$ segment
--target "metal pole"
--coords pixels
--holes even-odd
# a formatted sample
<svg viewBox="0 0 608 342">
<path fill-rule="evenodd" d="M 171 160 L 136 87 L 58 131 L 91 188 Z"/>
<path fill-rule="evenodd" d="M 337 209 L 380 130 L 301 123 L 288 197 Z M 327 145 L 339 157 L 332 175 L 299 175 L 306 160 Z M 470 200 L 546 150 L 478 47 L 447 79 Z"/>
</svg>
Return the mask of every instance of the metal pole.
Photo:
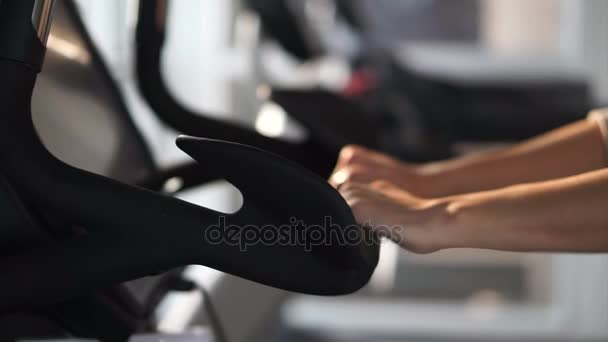
<svg viewBox="0 0 608 342">
<path fill-rule="evenodd" d="M 51 26 L 52 20 L 54 0 L 35 0 L 32 12 L 32 24 L 36 32 L 39 39 L 43 45 L 46 45 Z"/>
</svg>

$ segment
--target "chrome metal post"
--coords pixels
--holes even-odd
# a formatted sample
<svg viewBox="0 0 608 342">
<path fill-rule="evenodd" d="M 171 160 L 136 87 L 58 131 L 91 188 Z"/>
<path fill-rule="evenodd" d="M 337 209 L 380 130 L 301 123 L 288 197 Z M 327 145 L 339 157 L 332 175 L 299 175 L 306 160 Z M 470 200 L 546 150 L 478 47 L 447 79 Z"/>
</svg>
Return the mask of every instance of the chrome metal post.
<svg viewBox="0 0 608 342">
<path fill-rule="evenodd" d="M 44 45 L 46 45 L 51 26 L 52 20 L 54 0 L 35 0 L 34 5 L 32 12 L 32 24 L 40 41 Z"/>
</svg>

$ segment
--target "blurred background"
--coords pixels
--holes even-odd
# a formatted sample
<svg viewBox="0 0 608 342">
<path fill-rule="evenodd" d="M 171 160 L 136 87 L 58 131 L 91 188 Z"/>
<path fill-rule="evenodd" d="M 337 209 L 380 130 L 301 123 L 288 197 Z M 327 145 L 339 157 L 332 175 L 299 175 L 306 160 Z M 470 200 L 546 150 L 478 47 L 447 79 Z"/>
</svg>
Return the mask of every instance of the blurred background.
<svg viewBox="0 0 608 342">
<path fill-rule="evenodd" d="M 270 93 L 277 88 L 295 90 L 322 89 L 339 93 L 354 87 L 364 60 L 390 58 L 391 65 L 407 71 L 404 83 L 413 78 L 426 82 L 446 82 L 480 98 L 465 114 L 454 113 L 446 125 L 450 127 L 449 149 L 456 155 L 508 144 L 540 130 L 542 122 L 562 123 L 584 117 L 587 109 L 608 104 L 608 0 L 349 0 L 357 5 L 364 24 L 358 27 L 337 14 L 339 3 L 327 0 L 298 0 L 289 5 L 314 53 L 296 57 L 271 34 L 258 13 L 242 0 L 173 0 L 168 3 L 167 34 L 161 70 L 172 94 L 186 107 L 247 126 L 265 135 L 288 140 L 302 140 L 311 133 L 288 116 L 289 110 L 272 100 Z M 294 295 L 266 288 L 202 267 L 189 268 L 189 276 L 208 289 L 230 341 L 478 341 L 550 340 L 569 341 L 608 340 L 608 257 L 599 255 L 517 254 L 469 250 L 453 250 L 422 256 L 410 254 L 389 243 L 383 245 L 381 262 L 369 286 L 355 295 L 333 299 Z M 110 69 L 157 164 L 165 168 L 189 160 L 173 146 L 176 132 L 161 124 L 137 89 L 134 66 L 135 26 L 137 22 L 138 0 L 77 0 L 83 18 Z M 172 294 L 159 309 L 159 327 L 165 332 L 180 332 L 207 324 L 200 293 Z M 520 97 L 534 97 L 540 103 L 530 103 L 531 108 L 573 108 L 574 116 L 533 117 L 508 113 L 510 102 L 490 101 L 480 89 L 527 89 Z M 222 181 L 178 196 L 225 212 L 238 209 L 241 199 L 237 190 Z M 48 48 L 78 57 L 78 51 L 51 37 Z M 448 103 L 423 92 L 422 100 Z M 50 138 L 63 132 L 50 128 L 44 133 Z"/>
</svg>

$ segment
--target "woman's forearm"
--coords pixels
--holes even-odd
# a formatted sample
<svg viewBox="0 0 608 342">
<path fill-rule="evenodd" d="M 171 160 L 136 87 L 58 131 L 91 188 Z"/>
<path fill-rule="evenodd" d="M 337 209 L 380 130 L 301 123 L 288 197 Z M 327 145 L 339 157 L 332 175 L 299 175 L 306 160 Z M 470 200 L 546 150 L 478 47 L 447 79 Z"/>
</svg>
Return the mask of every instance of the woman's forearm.
<svg viewBox="0 0 608 342">
<path fill-rule="evenodd" d="M 587 120 L 583 120 L 498 152 L 494 151 L 457 159 L 420 166 L 419 172 L 424 175 L 427 183 L 425 196 L 432 197 L 489 190 L 520 183 L 541 181 L 566 177 L 599 169 L 606 165 L 606 154 L 600 129 L 597 123 Z"/>
<path fill-rule="evenodd" d="M 608 174 L 608 170 L 601 170 L 558 180 L 529 184 L 519 185 L 491 191 L 450 197 L 440 201 L 445 210 L 445 226 L 438 242 L 439 248 L 465 247 L 514 251 L 592 252 L 608 252 Z"/>
</svg>

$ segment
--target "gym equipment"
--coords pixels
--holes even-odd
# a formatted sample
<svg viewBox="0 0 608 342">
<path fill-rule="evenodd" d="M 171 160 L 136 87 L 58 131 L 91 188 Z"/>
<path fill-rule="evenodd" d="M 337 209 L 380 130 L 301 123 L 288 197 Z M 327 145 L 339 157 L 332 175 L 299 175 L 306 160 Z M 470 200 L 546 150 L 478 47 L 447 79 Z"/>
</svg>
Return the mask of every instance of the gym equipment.
<svg viewBox="0 0 608 342">
<path fill-rule="evenodd" d="M 40 140 L 33 125 L 30 107 L 32 92 L 44 58 L 46 36 L 51 15 L 53 0 L 3 0 L 0 4 L 0 69 L 3 77 L 0 81 L 0 107 L 4 113 L 4 123 L 0 127 L 0 140 L 5 147 L 0 153 L 0 170 L 32 216 L 38 218 L 44 228 L 48 225 L 59 229 L 51 234 L 51 239 L 4 257 L 0 262 L 5 281 L 0 286 L 0 292 L 11 295 L 0 302 L 0 313 L 39 310 L 61 304 L 70 307 L 69 300 L 118 283 L 193 263 L 202 264 L 258 282 L 292 291 L 323 295 L 345 294 L 356 290 L 366 283 L 377 263 L 378 242 L 363 239 L 365 232 L 355 224 L 351 211 L 338 194 L 321 178 L 280 157 L 249 146 L 209 139 L 182 137 L 177 141 L 179 147 L 198 161 L 217 177 L 226 179 L 240 189 L 244 197 L 244 205 L 237 213 L 226 215 L 81 170 L 66 164 L 49 153 Z M 240 246 L 226 241 L 215 241 L 204 232 L 224 219 L 227 224 L 242 227 L 291 226 L 293 217 L 307 226 L 327 226 L 326 217 L 331 217 L 333 225 L 324 230 L 325 234 L 341 234 L 345 227 L 360 240 L 351 244 L 336 242 L 322 246 L 312 243 L 309 251 L 299 245 L 263 244 L 247 245 L 247 252 L 241 251 Z M 311 241 L 317 241 L 311 233 L 319 233 L 319 229 L 303 230 L 295 228 Z M 78 315 L 82 302 L 71 307 L 67 320 Z M 93 323 L 102 334 L 105 322 Z M 32 13 L 42 13 L 39 18 L 32 23 Z M 92 306 L 98 302 L 92 296 L 88 303 Z M 110 308 L 105 312 L 109 318 L 115 312 Z"/>
<path fill-rule="evenodd" d="M 410 109 L 392 113 L 396 116 L 407 115 L 406 123 L 412 126 L 411 117 L 416 117 L 427 136 L 440 141 L 433 144 L 449 144 L 454 141 L 516 141 L 534 136 L 576 120 L 582 119 L 593 106 L 588 86 L 584 80 L 554 78 L 547 80 L 531 77 L 508 81 L 499 79 L 471 80 L 465 78 L 444 77 L 418 70 L 413 65 L 407 54 L 400 51 L 400 47 L 379 46 L 371 38 L 373 26 L 369 24 L 359 1 L 334 0 L 338 14 L 361 37 L 362 49 L 350 62 L 355 70 L 373 70 L 378 89 L 372 89 L 381 99 L 386 91 L 397 93 L 409 104 Z M 318 39 L 305 34 L 308 23 L 297 11 L 290 10 L 290 0 L 248 0 L 249 7 L 259 14 L 266 34 L 277 41 L 283 48 L 301 61 L 305 61 L 325 55 L 327 51 L 304 54 L 295 52 L 311 50 L 319 44 Z M 291 114 L 298 110 L 300 104 L 308 100 L 307 90 L 300 90 L 300 95 L 292 91 L 282 97 L 277 95 L 278 102 Z M 278 95 L 283 90 L 275 90 Z M 282 27 L 290 28 L 282 31 Z"/>
<path fill-rule="evenodd" d="M 136 66 L 138 85 L 142 95 L 159 118 L 168 126 L 183 134 L 235 141 L 271 151 L 294 161 L 324 177 L 329 176 L 341 146 L 336 146 L 325 144 L 316 140 L 310 140 L 300 143 L 292 143 L 266 137 L 252 130 L 214 119 L 207 115 L 196 113 L 182 106 L 169 92 L 166 85 L 161 72 L 161 66 L 162 48 L 164 44 L 167 0 L 154 0 L 139 2 L 139 17 L 137 26 L 136 43 L 137 62 Z"/>
<path fill-rule="evenodd" d="M 305 23 L 296 22 L 300 19 L 293 14 L 294 9 L 290 5 L 290 1 L 276 0 L 247 0 L 243 3 L 250 9 L 257 13 L 261 20 L 263 32 L 274 39 L 289 53 L 293 56 L 301 60 L 309 60 L 323 56 L 325 52 L 322 46 L 314 38 L 307 35 Z"/>
<path fill-rule="evenodd" d="M 260 18 L 263 34 L 274 40 L 288 52 L 292 56 L 302 61 L 310 60 L 327 55 L 327 47 L 323 45 L 320 38 L 315 33 L 310 31 L 306 19 L 302 17 L 303 9 L 295 5 L 302 1 L 282 0 L 245 0 L 244 5 L 249 9 L 255 12 Z M 365 30 L 367 25 L 357 6 L 353 0 L 334 0 L 335 9 L 339 17 L 344 19 L 347 24 L 359 31 Z"/>
<path fill-rule="evenodd" d="M 121 94 L 81 20 L 75 4 L 71 1 L 57 1 L 54 7 L 53 23 L 49 37 L 49 48 L 46 54 L 44 70 L 39 75 L 32 99 L 33 119 L 37 132 L 45 146 L 54 156 L 71 165 L 106 177 L 167 194 L 190 189 L 210 181 L 215 177 L 194 163 L 189 163 L 165 170 L 156 165 L 141 134 L 134 123 Z M 152 316 L 158 305 L 168 293 L 185 281 L 180 270 L 174 270 L 163 275 L 141 279 L 126 284 L 129 291 L 136 299 L 133 304 L 142 317 Z M 180 186 L 169 189 L 165 187 L 173 180 L 178 180 Z"/>
<path fill-rule="evenodd" d="M 449 155 L 444 145 L 434 141 L 423 141 L 419 137 L 419 118 L 409 112 L 409 106 L 400 99 L 394 100 L 394 93 L 356 101 L 319 89 L 307 92 L 273 89 L 272 100 L 287 109 L 287 113 L 309 130 L 310 138 L 302 148 L 313 154 L 317 164 L 322 160 L 334 160 L 340 148 L 348 144 L 358 144 L 384 151 L 403 159 L 416 160 L 437 159 Z M 266 138 L 262 140 L 259 135 L 210 118 L 202 113 L 195 113 L 181 105 L 169 92 L 164 82 L 161 71 L 161 59 L 165 36 L 168 0 L 140 1 L 137 29 L 137 75 L 140 91 L 155 113 L 169 126 L 182 133 L 233 140 L 273 151 L 292 159 L 296 155 L 284 151 L 285 143 Z M 289 49 L 302 56 L 309 56 L 315 53 L 302 50 L 304 35 L 290 19 L 288 4 L 282 1 L 263 0 L 247 2 L 271 18 L 265 24 L 273 28 L 274 35 L 280 36 Z M 323 168 L 311 163 L 302 155 L 296 161 L 322 175 L 328 175 Z M 394 114 L 395 109 L 400 115 Z"/>
</svg>

